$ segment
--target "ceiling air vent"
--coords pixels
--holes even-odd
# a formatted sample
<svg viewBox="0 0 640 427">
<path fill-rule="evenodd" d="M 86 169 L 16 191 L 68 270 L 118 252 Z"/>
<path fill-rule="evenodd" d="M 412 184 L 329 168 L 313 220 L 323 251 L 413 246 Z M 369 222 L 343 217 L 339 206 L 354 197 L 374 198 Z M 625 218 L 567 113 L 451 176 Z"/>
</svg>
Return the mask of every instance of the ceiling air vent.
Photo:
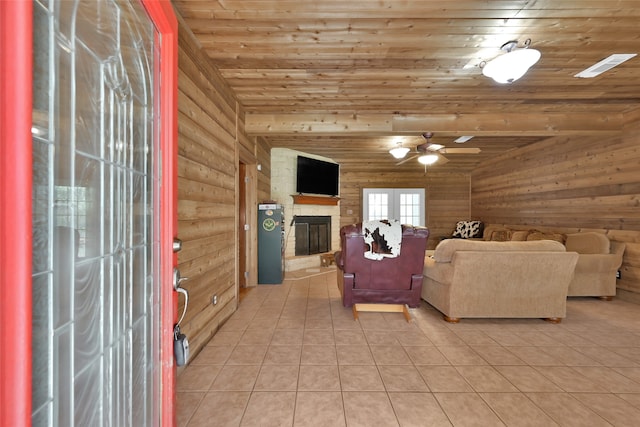
<svg viewBox="0 0 640 427">
<path fill-rule="evenodd" d="M 612 55 L 597 63 L 575 75 L 574 77 L 587 78 L 592 78 L 597 76 L 604 72 L 609 70 L 614 67 L 620 64 L 637 55 L 638 54 L 612 54 Z"/>
<path fill-rule="evenodd" d="M 468 141 L 474 137 L 475 136 L 461 136 L 454 140 L 455 143 L 464 143 Z"/>
</svg>

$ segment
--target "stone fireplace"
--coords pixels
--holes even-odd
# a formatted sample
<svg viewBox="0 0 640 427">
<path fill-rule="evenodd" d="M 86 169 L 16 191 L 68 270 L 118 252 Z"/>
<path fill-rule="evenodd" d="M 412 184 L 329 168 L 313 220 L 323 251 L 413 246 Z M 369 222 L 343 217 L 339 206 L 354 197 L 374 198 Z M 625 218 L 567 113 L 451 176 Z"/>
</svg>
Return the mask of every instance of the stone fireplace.
<svg viewBox="0 0 640 427">
<path fill-rule="evenodd" d="M 271 198 L 283 206 L 285 217 L 285 271 L 293 271 L 320 266 L 320 253 L 334 252 L 339 250 L 340 206 L 333 206 L 309 204 L 295 204 L 292 196 L 296 194 L 296 161 L 298 154 L 323 160 L 332 160 L 323 157 L 284 148 L 272 148 L 271 153 Z M 305 224 L 302 219 L 323 217 L 321 221 L 328 226 L 327 237 L 329 245 L 324 246 L 324 238 L 316 237 L 309 237 L 309 229 L 316 228 L 315 233 L 319 227 L 316 219 L 308 228 L 300 224 Z M 311 240 L 311 244 L 315 245 L 315 240 L 319 241 L 317 251 L 312 251 L 307 255 L 298 255 L 296 249 L 297 244 L 296 239 L 299 230 L 302 235 L 301 241 L 306 237 Z"/>
</svg>

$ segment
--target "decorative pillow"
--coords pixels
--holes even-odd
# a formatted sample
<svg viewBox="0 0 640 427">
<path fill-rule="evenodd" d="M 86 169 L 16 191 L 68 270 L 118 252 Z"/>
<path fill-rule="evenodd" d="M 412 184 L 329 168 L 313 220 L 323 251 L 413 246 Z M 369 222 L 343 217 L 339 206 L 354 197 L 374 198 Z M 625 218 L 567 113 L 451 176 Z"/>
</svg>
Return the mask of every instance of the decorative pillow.
<svg viewBox="0 0 640 427">
<path fill-rule="evenodd" d="M 529 233 L 527 237 L 527 241 L 538 240 L 552 240 L 557 241 L 564 244 L 564 239 L 565 241 L 564 235 L 557 233 L 545 233 L 538 231 L 534 231 Z"/>
<path fill-rule="evenodd" d="M 483 221 L 460 221 L 456 223 L 456 228 L 452 235 L 453 238 L 461 238 L 465 239 L 470 238 L 482 237 L 484 226 Z"/>
<path fill-rule="evenodd" d="M 529 233 L 529 231 L 525 230 L 515 230 L 517 231 L 513 231 L 511 237 L 511 241 L 526 241 Z"/>
<path fill-rule="evenodd" d="M 511 239 L 511 231 L 507 230 L 497 230 L 493 232 L 491 236 L 491 241 L 510 241 Z"/>
<path fill-rule="evenodd" d="M 603 234 L 595 232 L 579 232 L 581 233 L 569 234 L 566 237 L 566 250 L 580 253 L 581 254 L 610 254 L 610 242 L 607 236 Z"/>
</svg>

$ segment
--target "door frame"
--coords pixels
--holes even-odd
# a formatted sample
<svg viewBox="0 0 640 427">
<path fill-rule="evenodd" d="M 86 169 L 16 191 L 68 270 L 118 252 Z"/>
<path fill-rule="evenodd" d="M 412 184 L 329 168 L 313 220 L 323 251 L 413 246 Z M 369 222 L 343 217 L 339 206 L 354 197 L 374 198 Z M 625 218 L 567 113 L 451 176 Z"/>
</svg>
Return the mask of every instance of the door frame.
<svg viewBox="0 0 640 427">
<path fill-rule="evenodd" d="M 156 45 L 160 47 L 160 60 L 155 62 L 155 74 L 161 78 L 155 83 L 160 96 L 155 99 L 159 102 L 160 122 L 159 132 L 160 140 L 160 162 L 162 169 L 160 199 L 160 259 L 161 293 L 160 297 L 161 323 L 160 343 L 161 395 L 160 409 L 162 426 L 170 427 L 175 425 L 176 415 L 176 368 L 173 350 L 173 330 L 177 317 L 178 296 L 173 287 L 173 269 L 178 266 L 177 255 L 173 250 L 173 242 L 177 237 L 177 186 L 178 130 L 177 108 L 178 92 L 178 24 L 171 3 L 165 0 L 141 0 L 157 30 Z"/>
<path fill-rule="evenodd" d="M 0 1 L 0 207 L 0 274 L 0 425 L 31 425 L 31 404 L 32 382 L 31 349 L 32 329 L 31 324 L 32 302 L 31 282 L 32 264 L 32 144 L 31 140 L 32 110 L 32 61 L 33 43 L 32 32 L 33 4 L 31 0 Z M 170 2 L 161 0 L 141 0 L 159 35 L 155 41 L 160 48 L 160 57 L 155 70 L 160 77 L 155 82 L 158 95 L 157 99 L 161 120 L 158 129 L 160 141 L 159 161 L 162 167 L 160 202 L 160 315 L 160 385 L 160 424 L 167 427 L 175 425 L 175 385 L 176 369 L 173 353 L 173 325 L 177 318 L 177 297 L 172 284 L 173 268 L 177 263 L 177 255 L 173 253 L 172 244 L 177 232 L 177 109 L 178 23 Z"/>
<path fill-rule="evenodd" d="M 32 111 L 32 23 L 33 5 L 31 1 L 0 1 L 0 234 L 2 238 L 0 242 L 0 425 L 30 425 L 31 415 L 31 326 L 32 298 L 31 280 L 32 266 L 32 203 L 31 199 L 32 175 L 32 146 L 31 133 Z"/>
</svg>

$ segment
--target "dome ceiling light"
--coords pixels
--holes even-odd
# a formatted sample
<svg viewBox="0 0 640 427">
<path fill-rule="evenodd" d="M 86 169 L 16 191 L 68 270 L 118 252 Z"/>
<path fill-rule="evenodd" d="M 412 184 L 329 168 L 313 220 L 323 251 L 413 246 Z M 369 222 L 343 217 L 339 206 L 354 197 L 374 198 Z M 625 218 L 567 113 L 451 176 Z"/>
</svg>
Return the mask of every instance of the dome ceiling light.
<svg viewBox="0 0 640 427">
<path fill-rule="evenodd" d="M 435 163 L 439 160 L 439 156 L 436 154 L 428 154 L 418 157 L 418 162 L 426 166 L 427 165 L 431 165 Z"/>
<path fill-rule="evenodd" d="M 529 48 L 532 39 L 527 39 L 522 48 L 517 47 L 518 41 L 510 41 L 501 46 L 501 50 L 507 52 L 487 62 L 482 67 L 482 74 L 501 84 L 512 83 L 522 77 L 540 58 L 541 54 L 538 50 Z"/>
<path fill-rule="evenodd" d="M 408 147 L 403 147 L 402 145 L 402 141 L 400 141 L 396 143 L 398 146 L 390 150 L 389 151 L 389 152 L 394 158 L 399 159 L 404 158 L 410 150 Z"/>
</svg>

